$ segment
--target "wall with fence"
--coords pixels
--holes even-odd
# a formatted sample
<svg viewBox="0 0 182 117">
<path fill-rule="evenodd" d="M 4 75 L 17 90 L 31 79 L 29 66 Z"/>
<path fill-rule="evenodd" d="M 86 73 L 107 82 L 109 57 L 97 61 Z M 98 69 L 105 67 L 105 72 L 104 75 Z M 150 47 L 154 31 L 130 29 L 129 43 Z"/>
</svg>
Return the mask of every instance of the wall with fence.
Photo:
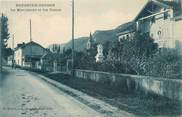
<svg viewBox="0 0 182 117">
<path fill-rule="evenodd" d="M 113 86 L 116 86 L 123 89 L 130 91 L 136 91 L 134 92 L 140 91 L 144 92 L 146 94 L 151 93 L 166 97 L 171 99 L 178 100 L 182 100 L 182 80 L 172 79 L 159 78 L 147 76 L 130 75 L 126 74 L 119 74 L 103 72 L 86 70 L 80 70 L 76 69 L 75 72 L 76 77 L 91 80 L 96 82 L 105 83 L 106 83 Z"/>
</svg>

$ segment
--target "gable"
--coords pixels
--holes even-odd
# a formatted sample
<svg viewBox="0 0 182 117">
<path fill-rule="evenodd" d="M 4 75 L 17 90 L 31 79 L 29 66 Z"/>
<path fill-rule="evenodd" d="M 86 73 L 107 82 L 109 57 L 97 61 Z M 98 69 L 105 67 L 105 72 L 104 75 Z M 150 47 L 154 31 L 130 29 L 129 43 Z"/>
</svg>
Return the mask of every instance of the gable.
<svg viewBox="0 0 182 117">
<path fill-rule="evenodd" d="M 26 56 L 34 55 L 35 56 L 41 56 L 45 54 L 46 50 L 45 48 L 38 44 L 34 42 L 30 42 L 26 44 L 22 47 L 21 47 L 23 55 Z"/>
<path fill-rule="evenodd" d="M 141 18 L 144 17 L 149 16 L 160 11 L 162 9 L 167 9 L 171 8 L 171 6 L 166 4 L 162 2 L 160 2 L 156 0 L 151 0 L 150 2 L 149 0 L 140 12 L 136 17 L 134 20 L 136 21 Z"/>
</svg>

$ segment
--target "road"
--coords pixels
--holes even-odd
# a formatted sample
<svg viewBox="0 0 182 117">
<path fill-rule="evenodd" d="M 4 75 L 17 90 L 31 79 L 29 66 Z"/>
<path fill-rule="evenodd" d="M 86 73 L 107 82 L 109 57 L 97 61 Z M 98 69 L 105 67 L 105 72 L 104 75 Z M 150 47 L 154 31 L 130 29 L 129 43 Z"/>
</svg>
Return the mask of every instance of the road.
<svg viewBox="0 0 182 117">
<path fill-rule="evenodd" d="M 34 75 L 29 72 L 22 70 L 19 69 L 13 70 L 10 68 L 5 68 L 5 72 L 0 76 L 0 117 L 101 117 L 102 115 L 89 107 L 76 100 L 72 97 L 47 83 L 39 78 L 39 76 Z"/>
</svg>

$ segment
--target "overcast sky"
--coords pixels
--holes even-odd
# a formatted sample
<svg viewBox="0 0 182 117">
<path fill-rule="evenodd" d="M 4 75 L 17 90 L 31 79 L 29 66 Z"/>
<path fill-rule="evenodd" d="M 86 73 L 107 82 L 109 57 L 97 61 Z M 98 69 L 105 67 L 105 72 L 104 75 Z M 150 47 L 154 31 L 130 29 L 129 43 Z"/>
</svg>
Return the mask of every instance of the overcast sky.
<svg viewBox="0 0 182 117">
<path fill-rule="evenodd" d="M 15 35 L 15 43 L 28 42 L 29 40 L 29 19 L 33 20 L 32 21 L 32 33 L 33 41 L 37 42 L 46 47 L 51 44 L 56 43 L 63 43 L 68 42 L 71 38 L 71 0 L 40 0 L 39 2 L 31 0 L 24 0 L 25 2 L 19 2 L 16 0 L 0 0 L 0 9 L 9 19 L 9 27 L 10 33 Z M 115 27 L 127 22 L 133 20 L 134 18 L 145 4 L 147 0 L 75 0 L 75 37 L 88 36 L 90 32 L 94 32 L 96 30 L 103 30 L 115 28 Z M 37 11 L 32 12 L 28 11 L 29 12 L 19 12 L 11 11 L 11 9 L 17 9 L 16 4 L 21 4 L 21 3 L 25 4 L 26 3 L 46 3 L 55 4 L 54 9 L 61 9 L 61 11 L 35 12 Z M 26 9 L 32 7 L 20 7 Z M 36 6 L 31 8 L 37 8 Z M 23 0 L 19 0 L 19 1 L 23 1 Z M 11 42 L 11 38 L 9 41 Z M 44 7 L 47 8 L 49 7 Z"/>
</svg>

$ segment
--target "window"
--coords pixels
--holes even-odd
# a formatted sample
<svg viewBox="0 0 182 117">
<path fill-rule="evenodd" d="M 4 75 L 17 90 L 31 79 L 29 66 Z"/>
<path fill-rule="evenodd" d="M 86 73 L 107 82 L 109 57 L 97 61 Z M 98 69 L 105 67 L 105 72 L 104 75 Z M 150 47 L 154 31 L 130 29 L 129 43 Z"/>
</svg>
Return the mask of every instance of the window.
<svg viewBox="0 0 182 117">
<path fill-rule="evenodd" d="M 138 20 L 136 23 L 136 30 L 139 31 L 139 30 L 140 26 L 139 28 L 140 24 Z"/>
<path fill-rule="evenodd" d="M 126 38 L 129 39 L 129 35 L 127 35 Z"/>
<path fill-rule="evenodd" d="M 157 33 L 157 34 L 160 40 L 162 37 L 162 31 L 160 29 Z"/>
<path fill-rule="evenodd" d="M 159 31 L 157 33 L 159 37 L 161 35 L 161 31 Z"/>
<path fill-rule="evenodd" d="M 154 15 L 152 18 L 152 23 L 155 23 L 156 20 Z"/>
<path fill-rule="evenodd" d="M 122 38 L 120 35 L 119 40 L 120 43 L 122 39 Z"/>
<path fill-rule="evenodd" d="M 164 12 L 164 19 L 165 21 L 168 17 L 168 12 Z"/>
<path fill-rule="evenodd" d="M 153 39 L 154 35 L 153 32 L 152 34 L 151 32 L 150 37 L 152 37 Z"/>
</svg>

